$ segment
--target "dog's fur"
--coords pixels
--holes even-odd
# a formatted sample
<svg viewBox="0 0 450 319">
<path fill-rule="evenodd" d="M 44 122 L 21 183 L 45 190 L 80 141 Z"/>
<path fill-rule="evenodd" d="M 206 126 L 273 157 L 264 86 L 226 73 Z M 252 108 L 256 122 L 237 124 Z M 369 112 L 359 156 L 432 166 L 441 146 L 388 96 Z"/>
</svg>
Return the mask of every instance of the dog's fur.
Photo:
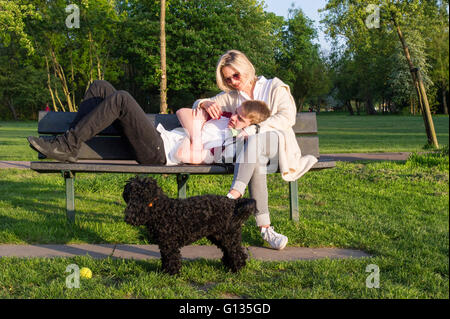
<svg viewBox="0 0 450 319">
<path fill-rule="evenodd" d="M 125 221 L 133 226 L 147 225 L 150 241 L 159 245 L 162 261 L 162 269 L 169 274 L 178 274 L 181 268 L 181 258 L 180 249 L 185 246 L 205 237 L 222 250 L 223 254 L 222 261 L 231 271 L 236 272 L 246 264 L 247 255 L 241 245 L 241 227 L 251 214 L 256 212 L 256 202 L 252 199 L 230 199 L 224 196 L 212 195 L 197 196 L 185 199 L 171 199 L 165 195 L 154 179 L 135 177 L 127 182 L 122 195 L 127 205 L 125 212 Z"/>
</svg>

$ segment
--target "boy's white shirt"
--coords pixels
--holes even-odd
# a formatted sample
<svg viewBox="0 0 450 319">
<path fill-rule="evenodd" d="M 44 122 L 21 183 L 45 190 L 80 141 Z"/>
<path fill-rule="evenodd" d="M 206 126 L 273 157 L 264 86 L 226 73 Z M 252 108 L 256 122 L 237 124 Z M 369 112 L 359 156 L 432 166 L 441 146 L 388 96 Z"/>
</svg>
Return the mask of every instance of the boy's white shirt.
<svg viewBox="0 0 450 319">
<path fill-rule="evenodd" d="M 268 80 L 261 75 L 255 85 L 254 92 L 254 99 L 266 102 L 271 112 L 271 116 L 266 120 L 260 123 L 260 133 L 271 131 L 277 132 L 279 143 L 278 151 L 279 157 L 279 167 L 282 178 L 286 181 L 295 181 L 308 171 L 317 161 L 317 158 L 311 155 L 302 156 L 301 151 L 298 145 L 295 134 L 292 128 L 295 124 L 297 111 L 295 102 L 290 92 L 290 87 L 277 78 Z M 193 108 L 197 108 L 202 103 L 206 101 L 213 101 L 222 106 L 222 112 L 235 112 L 238 106 L 244 101 L 250 98 L 244 92 L 236 91 L 222 92 L 212 98 L 206 99 L 200 99 L 194 102 Z M 256 126 L 252 125 L 244 129 L 248 135 L 252 135 L 256 133 Z"/>
<path fill-rule="evenodd" d="M 232 145 L 233 139 L 232 130 L 228 128 L 229 117 L 222 117 L 216 120 L 212 119 L 204 123 L 202 127 L 202 141 L 203 149 L 209 150 L 215 148 L 222 148 L 222 145 L 226 147 Z M 171 166 L 180 164 L 180 162 L 176 159 L 175 154 L 184 138 L 189 136 L 184 128 L 177 128 L 170 131 L 166 130 L 160 122 L 157 127 L 157 131 L 160 132 L 164 145 L 166 156 L 166 165 Z M 228 158 L 231 155 L 231 161 L 234 155 L 230 153 L 233 148 L 229 148 L 224 154 L 227 154 Z M 229 161 L 230 159 L 225 159 Z"/>
</svg>

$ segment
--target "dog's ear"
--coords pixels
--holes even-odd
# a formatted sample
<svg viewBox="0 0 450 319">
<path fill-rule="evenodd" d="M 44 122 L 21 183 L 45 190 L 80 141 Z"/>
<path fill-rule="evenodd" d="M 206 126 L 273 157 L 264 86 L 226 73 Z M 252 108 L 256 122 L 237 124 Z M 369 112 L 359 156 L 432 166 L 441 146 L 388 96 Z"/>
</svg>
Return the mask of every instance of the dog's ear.
<svg viewBox="0 0 450 319">
<path fill-rule="evenodd" d="M 122 196 L 125 202 L 128 203 L 130 199 L 130 195 L 131 195 L 136 184 L 140 180 L 138 176 L 137 176 L 127 180 L 125 187 L 124 185 L 124 190 L 122 194 Z"/>
<path fill-rule="evenodd" d="M 128 203 L 130 198 L 131 185 L 127 184 L 126 184 L 123 191 L 122 196 L 125 202 Z"/>
<path fill-rule="evenodd" d="M 143 188 L 145 189 L 147 195 L 151 198 L 153 198 L 161 196 L 162 192 L 157 182 L 154 178 L 148 177 L 143 180 L 142 181 Z"/>
<path fill-rule="evenodd" d="M 240 198 L 236 200 L 235 201 L 236 204 L 234 214 L 232 218 L 232 222 L 237 224 L 241 224 L 245 222 L 249 217 L 251 215 L 257 215 L 256 201 L 254 199 L 244 198 Z"/>
</svg>

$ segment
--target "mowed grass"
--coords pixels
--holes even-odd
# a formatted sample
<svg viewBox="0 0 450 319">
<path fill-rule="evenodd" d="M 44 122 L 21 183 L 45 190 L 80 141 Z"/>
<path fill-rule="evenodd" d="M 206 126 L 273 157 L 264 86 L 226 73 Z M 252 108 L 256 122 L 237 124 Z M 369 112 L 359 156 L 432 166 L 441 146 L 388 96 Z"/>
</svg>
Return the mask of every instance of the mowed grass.
<svg viewBox="0 0 450 319">
<path fill-rule="evenodd" d="M 385 116 L 381 115 L 369 116 L 351 116 L 340 113 L 336 114 L 320 113 L 317 117 L 320 146 L 320 151 L 323 155 L 327 153 L 392 152 L 412 152 L 422 150 L 427 141 L 423 120 L 421 116 Z M 27 145 L 26 136 L 37 135 L 37 122 L 0 122 L 0 160 L 11 160 L 30 161 L 37 159 L 36 153 Z M 440 115 L 433 118 L 439 145 L 448 145 L 449 135 L 449 117 Z"/>
<path fill-rule="evenodd" d="M 37 135 L 37 122 L 4 122 L 0 121 L 0 161 L 29 161 L 37 159 L 37 153 L 29 147 L 29 144 L 25 137 L 32 135 Z"/>
<path fill-rule="evenodd" d="M 233 274 L 224 269 L 219 260 L 206 260 L 184 261 L 181 275 L 172 277 L 161 272 L 159 260 L 142 261 L 111 259 L 96 260 L 89 257 L 43 259 L 0 258 L 0 298 L 449 298 L 449 175 L 447 150 L 445 154 L 413 155 L 408 162 L 381 162 L 339 163 L 335 169 L 311 172 L 302 177 L 299 187 L 300 220 L 297 224 L 288 219 L 288 185 L 276 174 L 269 176 L 269 200 L 272 219 L 275 229 L 288 236 L 290 246 L 313 247 L 332 247 L 360 249 L 370 254 L 371 258 L 338 260 L 326 259 L 311 261 L 281 262 L 264 262 L 253 260 L 239 273 Z M 30 244 L 57 243 L 116 243 L 147 244 L 145 228 L 132 227 L 123 221 L 124 202 L 121 198 L 122 187 L 130 175 L 112 174 L 78 174 L 76 182 L 76 223 L 72 225 L 66 222 L 63 178 L 57 175 L 44 175 L 22 170 L 0 170 L 0 243 Z M 231 182 L 231 176 L 192 176 L 188 184 L 188 196 L 208 193 L 223 194 Z M 79 290 L 66 288 L 66 267 L 70 264 L 91 268 L 94 274 L 92 280 L 82 280 Z M 253 218 L 246 222 L 243 231 L 243 245 L 264 245 Z M 368 274 L 365 267 L 376 264 L 380 270 L 380 288 L 366 288 Z M 173 176 L 155 176 L 163 189 L 173 198 L 176 194 L 176 183 Z M 196 244 L 208 244 L 203 239 Z"/>
<path fill-rule="evenodd" d="M 427 142 L 427 138 L 424 126 L 423 116 L 387 115 L 361 116 L 352 116 L 345 114 L 339 114 L 321 113 L 317 115 L 318 128 L 320 143 L 320 151 L 322 154 L 331 153 L 355 153 L 378 152 L 408 152 L 421 151 Z M 449 137 L 449 116 L 437 115 L 439 116 L 432 116 L 439 145 L 448 145 Z"/>
<path fill-rule="evenodd" d="M 172 277 L 162 273 L 160 260 L 139 261 L 107 258 L 99 261 L 88 257 L 64 258 L 0 258 L 0 298 L 449 298 L 449 162 L 448 149 L 444 153 L 423 155 L 413 154 L 407 162 L 373 162 L 339 163 L 335 169 L 310 172 L 300 179 L 299 188 L 300 220 L 297 224 L 289 220 L 289 186 L 276 174 L 268 177 L 271 218 L 276 230 L 289 236 L 289 246 L 310 247 L 332 247 L 360 249 L 370 254 L 371 258 L 337 260 L 329 259 L 289 262 L 265 262 L 250 260 L 245 268 L 237 274 L 229 273 L 218 260 L 183 261 L 181 275 Z M 0 171 L 0 244 L 45 244 L 94 243 L 148 244 L 145 227 L 132 227 L 123 221 L 124 202 L 121 197 L 124 184 L 132 175 L 118 174 L 77 174 L 76 179 L 76 224 L 69 224 L 66 219 L 64 181 L 58 174 L 38 174 L 32 171 L 8 169 Z M 426 142 L 422 118 L 405 116 L 355 116 L 320 114 L 318 118 L 321 153 L 420 151 Z M 24 137 L 36 134 L 37 123 L 32 122 L 0 122 L 0 160 L 36 160 L 36 153 L 30 149 Z M 231 182 L 232 176 L 191 176 L 188 185 L 188 196 L 210 193 L 225 194 Z M 79 290 L 66 287 L 66 267 L 71 264 L 91 268 L 94 278 L 82 281 Z M 258 232 L 254 219 L 250 218 L 243 227 L 243 245 L 265 246 Z M 440 144 L 448 144 L 448 117 L 433 117 Z M 380 268 L 380 288 L 367 288 L 366 281 L 369 275 L 365 268 L 372 263 Z M 154 176 L 165 192 L 172 197 L 176 196 L 176 178 L 169 176 Z M 207 240 L 199 240 L 196 245 L 208 244 Z"/>
</svg>

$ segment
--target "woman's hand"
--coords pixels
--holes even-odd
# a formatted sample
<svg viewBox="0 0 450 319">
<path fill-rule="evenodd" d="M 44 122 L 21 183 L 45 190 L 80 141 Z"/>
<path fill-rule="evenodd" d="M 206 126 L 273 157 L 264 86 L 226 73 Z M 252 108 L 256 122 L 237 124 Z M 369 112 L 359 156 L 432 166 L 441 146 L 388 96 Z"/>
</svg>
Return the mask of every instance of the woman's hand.
<svg viewBox="0 0 450 319">
<path fill-rule="evenodd" d="M 212 119 L 218 119 L 220 118 L 222 113 L 222 109 L 220 105 L 219 106 L 216 102 L 210 101 L 205 101 L 199 106 L 203 109 L 210 115 Z"/>
</svg>

